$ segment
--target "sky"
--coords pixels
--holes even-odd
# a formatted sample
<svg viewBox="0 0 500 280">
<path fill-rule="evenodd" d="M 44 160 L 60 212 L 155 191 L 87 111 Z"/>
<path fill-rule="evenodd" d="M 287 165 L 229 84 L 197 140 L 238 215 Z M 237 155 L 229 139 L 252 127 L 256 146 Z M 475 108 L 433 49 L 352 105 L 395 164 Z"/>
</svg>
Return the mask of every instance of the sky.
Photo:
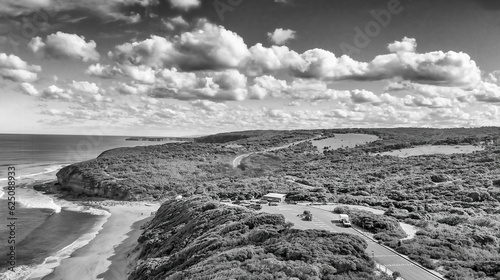
<svg viewBox="0 0 500 280">
<path fill-rule="evenodd" d="M 5 0 L 0 3 L 0 133 L 172 136 L 203 135 L 220 132 L 259 129 L 298 129 L 364 127 L 460 127 L 499 126 L 500 116 L 500 1 L 491 0 L 106 0 Z"/>
</svg>

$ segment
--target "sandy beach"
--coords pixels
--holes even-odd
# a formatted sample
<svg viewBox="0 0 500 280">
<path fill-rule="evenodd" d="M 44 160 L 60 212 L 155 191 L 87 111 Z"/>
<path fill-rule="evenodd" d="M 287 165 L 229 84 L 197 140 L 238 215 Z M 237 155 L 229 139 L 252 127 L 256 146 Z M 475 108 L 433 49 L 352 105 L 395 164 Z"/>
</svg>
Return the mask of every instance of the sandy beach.
<svg viewBox="0 0 500 280">
<path fill-rule="evenodd" d="M 129 268 L 127 257 L 132 251 L 137 244 L 137 238 L 141 235 L 140 226 L 152 218 L 151 213 L 159 208 L 158 204 L 148 204 L 136 202 L 126 202 L 119 204 L 116 202 L 99 203 L 112 214 L 104 224 L 102 229 L 90 243 L 74 252 L 71 257 L 62 261 L 60 266 L 56 267 L 53 273 L 43 278 L 45 280 L 64 280 L 68 279 L 91 280 L 101 279 L 110 280 L 127 279 L 127 275 Z"/>
</svg>

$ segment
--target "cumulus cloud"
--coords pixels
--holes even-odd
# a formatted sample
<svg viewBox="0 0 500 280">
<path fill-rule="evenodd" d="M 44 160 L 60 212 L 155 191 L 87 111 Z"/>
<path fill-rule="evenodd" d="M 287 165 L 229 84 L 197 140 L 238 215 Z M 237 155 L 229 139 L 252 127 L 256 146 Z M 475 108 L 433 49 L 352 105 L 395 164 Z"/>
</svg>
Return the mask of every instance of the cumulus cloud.
<svg viewBox="0 0 500 280">
<path fill-rule="evenodd" d="M 201 3 L 200 0 L 169 0 L 170 4 L 171 2 L 172 7 L 184 10 L 186 10 L 186 11 L 196 7 L 199 7 Z"/>
<path fill-rule="evenodd" d="M 140 84 L 134 83 L 128 83 L 130 84 L 120 82 L 115 88 L 120 94 L 127 95 L 139 95 L 148 93 L 151 89 L 152 87 L 149 85 Z"/>
<path fill-rule="evenodd" d="M 286 29 L 278 28 L 274 30 L 276 31 L 270 32 L 267 34 L 270 41 L 275 44 L 280 45 L 282 45 L 286 43 L 290 40 L 295 38 L 296 34 L 296 31 L 290 29 Z"/>
<path fill-rule="evenodd" d="M 287 81 L 277 79 L 272 76 L 264 75 L 254 79 L 254 84 L 249 88 L 250 94 L 250 98 L 255 99 L 263 99 L 268 96 L 275 97 L 282 97 L 284 91 L 288 89 Z"/>
<path fill-rule="evenodd" d="M 101 65 L 100 63 L 96 63 L 98 64 L 90 65 L 86 71 L 86 74 L 91 76 L 100 77 L 98 78 L 108 79 L 113 78 L 122 73 L 120 69 L 118 67 L 109 65 Z"/>
<path fill-rule="evenodd" d="M 41 66 L 35 65 L 30 65 L 26 62 L 20 58 L 14 55 L 8 55 L 4 53 L 0 53 L 0 75 L 3 79 L 10 80 L 16 82 L 32 82 L 38 79 L 37 71 L 38 73 L 42 70 Z"/>
<path fill-rule="evenodd" d="M 70 90 L 66 90 L 59 87 L 55 85 L 51 85 L 41 93 L 41 98 L 46 99 L 58 100 L 69 101 L 71 100 L 73 96 L 73 92 Z"/>
<path fill-rule="evenodd" d="M 171 31 L 176 29 L 177 28 L 185 28 L 189 26 L 189 23 L 185 21 L 183 17 L 179 15 L 179 16 L 171 18 L 165 19 L 167 20 L 162 20 L 163 23 L 166 28 Z"/>
<path fill-rule="evenodd" d="M 21 91 L 25 94 L 32 96 L 39 96 L 39 92 L 32 84 L 25 82 L 20 85 L 20 87 Z"/>
<path fill-rule="evenodd" d="M 71 85 L 72 88 L 78 91 L 80 91 L 92 94 L 98 94 L 102 91 L 101 90 L 97 84 L 86 81 L 73 81 Z"/>
<path fill-rule="evenodd" d="M 365 90 L 355 90 L 351 91 L 351 100 L 355 103 L 375 103 L 380 101 L 380 98 L 373 93 L 373 92 Z"/>
<path fill-rule="evenodd" d="M 116 61 L 122 64 L 126 62 L 136 65 L 143 64 L 153 67 L 160 68 L 170 68 L 174 67 L 184 71 L 193 70 L 213 70 L 235 68 L 242 65 L 250 55 L 248 48 L 244 41 L 239 35 L 220 26 L 210 23 L 205 20 L 201 20 L 192 31 L 186 32 L 172 38 L 166 38 L 154 36 L 143 41 L 128 43 L 117 46 L 111 55 Z"/>
<path fill-rule="evenodd" d="M 49 35 L 44 42 L 40 37 L 36 37 L 31 40 L 28 46 L 33 52 L 47 58 L 60 59 L 72 59 L 81 60 L 85 62 L 90 61 L 97 61 L 100 59 L 100 55 L 96 50 L 96 42 L 92 40 L 86 42 L 84 37 L 75 34 L 71 34 L 60 32 Z"/>
<path fill-rule="evenodd" d="M 161 71 L 157 77 L 157 82 L 154 89 L 151 89 L 150 96 L 158 98 L 171 98 L 183 100 L 194 100 L 198 99 L 219 100 L 223 101 L 232 100 L 236 100 L 240 101 L 245 99 L 248 93 L 247 86 L 247 77 L 236 70 L 228 70 L 217 72 L 198 73 L 199 77 L 193 73 L 183 73 L 173 69 Z"/>
<path fill-rule="evenodd" d="M 388 45 L 388 49 L 391 53 L 410 52 L 415 52 L 417 46 L 416 39 L 412 38 L 404 37 L 402 41 L 396 41 Z"/>
<path fill-rule="evenodd" d="M 491 83 L 500 84 L 500 70 L 496 70 L 491 73 L 490 72 L 486 78 L 486 81 Z"/>
<path fill-rule="evenodd" d="M 400 52 L 376 56 L 371 62 L 364 62 L 356 61 L 345 55 L 338 57 L 333 53 L 322 49 L 314 49 L 306 51 L 300 55 L 284 47 L 279 48 L 275 46 L 268 48 L 258 44 L 249 50 L 252 54 L 251 67 L 255 72 L 261 71 L 266 72 L 284 70 L 296 77 L 332 80 L 357 80 L 364 81 L 381 80 L 397 78 L 419 83 L 455 86 L 453 85 L 468 86 L 481 81 L 481 72 L 474 61 L 466 53 L 450 51 L 446 52 L 438 51 L 426 53 L 405 52 L 400 50 L 405 49 L 412 50 L 407 45 L 414 40 L 407 38 L 401 42 L 401 46 L 391 45 L 391 49 Z"/>
</svg>

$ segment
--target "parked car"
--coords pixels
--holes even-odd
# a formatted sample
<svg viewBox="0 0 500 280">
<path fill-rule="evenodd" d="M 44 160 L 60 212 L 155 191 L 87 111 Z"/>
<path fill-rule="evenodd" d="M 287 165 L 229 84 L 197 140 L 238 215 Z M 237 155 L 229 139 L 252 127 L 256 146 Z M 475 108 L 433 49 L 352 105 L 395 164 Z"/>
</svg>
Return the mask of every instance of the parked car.
<svg viewBox="0 0 500 280">
<path fill-rule="evenodd" d="M 269 204 L 267 205 L 272 206 L 278 206 L 278 203 L 274 202 L 269 202 Z"/>
<path fill-rule="evenodd" d="M 256 210 L 261 210 L 262 209 L 262 205 L 258 204 L 253 204 L 249 207 Z"/>
</svg>

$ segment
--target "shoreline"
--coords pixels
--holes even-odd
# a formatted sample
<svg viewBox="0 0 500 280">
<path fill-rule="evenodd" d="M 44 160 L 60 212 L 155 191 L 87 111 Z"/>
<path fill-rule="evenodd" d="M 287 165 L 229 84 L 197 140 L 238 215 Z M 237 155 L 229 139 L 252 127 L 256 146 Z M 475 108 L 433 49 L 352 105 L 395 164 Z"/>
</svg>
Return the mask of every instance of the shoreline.
<svg viewBox="0 0 500 280">
<path fill-rule="evenodd" d="M 144 202 L 125 202 L 119 204 L 115 202 L 108 201 L 102 202 L 101 206 L 109 211 L 110 215 L 100 231 L 96 235 L 89 243 L 73 252 L 69 257 L 62 260 L 59 266 L 55 267 L 52 273 L 41 278 L 27 278 L 31 280 L 72 279 L 88 280 L 103 279 L 125 279 L 129 269 L 129 263 L 127 257 L 123 254 L 129 254 L 133 251 L 137 244 L 137 239 L 141 232 L 140 226 L 147 222 L 151 217 L 151 212 L 158 210 L 159 204 L 147 206 Z M 115 204 L 110 206 L 105 204 Z"/>
<path fill-rule="evenodd" d="M 126 279 L 132 264 L 129 258 L 137 244 L 137 240 L 142 232 L 141 226 L 153 218 L 152 213 L 158 210 L 160 203 L 154 202 L 137 202 L 105 200 L 104 198 L 75 198 L 65 193 L 45 193 L 34 189 L 34 185 L 48 183 L 56 181 L 55 173 L 59 170 L 44 172 L 28 178 L 23 178 L 17 182 L 22 194 L 31 193 L 44 198 L 43 205 L 31 203 L 23 203 L 22 198 L 19 202 L 28 208 L 46 208 L 48 203 L 55 214 L 62 209 L 69 211 L 88 213 L 100 217 L 93 227 L 84 232 L 71 244 L 45 258 L 43 263 L 26 266 L 18 266 L 15 273 L 11 274 L 9 272 L 0 274 L 0 279 L 21 279 L 25 280 L 60 279 Z"/>
</svg>

